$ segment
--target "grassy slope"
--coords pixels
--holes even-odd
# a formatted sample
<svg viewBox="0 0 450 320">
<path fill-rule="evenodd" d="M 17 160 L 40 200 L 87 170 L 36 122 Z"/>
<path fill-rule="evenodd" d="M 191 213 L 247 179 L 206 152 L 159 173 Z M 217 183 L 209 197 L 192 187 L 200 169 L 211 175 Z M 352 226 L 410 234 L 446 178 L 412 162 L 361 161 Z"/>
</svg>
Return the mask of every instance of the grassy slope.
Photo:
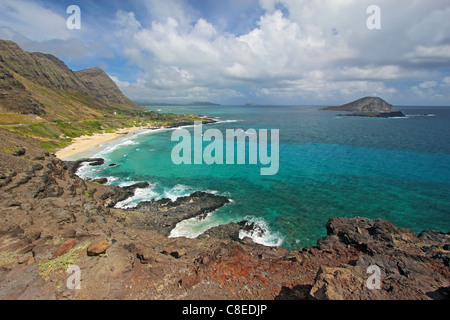
<svg viewBox="0 0 450 320">
<path fill-rule="evenodd" d="M 67 121 L 69 120 L 58 120 L 51 122 L 47 122 L 35 123 L 27 125 L 7 126 L 2 128 L 23 137 L 27 137 L 38 141 L 41 147 L 51 152 L 70 144 L 72 139 L 84 135 L 91 135 L 95 133 L 109 132 L 113 132 L 121 128 L 145 126 L 155 128 L 179 125 L 193 124 L 194 121 L 205 121 L 201 117 L 194 115 L 160 114 L 152 112 L 135 112 L 123 111 L 115 115 L 107 115 L 89 119 L 77 120 Z M 0 118 L 5 114 L 0 114 Z"/>
<path fill-rule="evenodd" d="M 72 139 L 84 135 L 90 135 L 103 132 L 113 132 L 120 128 L 143 126 L 155 128 L 178 125 L 191 124 L 195 121 L 202 121 L 202 117 L 191 115 L 160 114 L 149 112 L 140 106 L 138 110 L 121 110 L 117 105 L 105 105 L 104 101 L 98 101 L 94 98 L 78 93 L 72 93 L 47 87 L 26 78 L 9 69 L 16 80 L 20 81 L 33 99 L 40 102 L 44 107 L 45 112 L 39 117 L 11 112 L 4 113 L 0 112 L 0 125 L 7 125 L 0 128 L 24 137 L 30 138 L 38 142 L 41 147 L 51 152 L 70 144 Z M 4 145 L 0 142 L 0 148 Z M 5 152 L 9 148 L 3 148 Z"/>
</svg>

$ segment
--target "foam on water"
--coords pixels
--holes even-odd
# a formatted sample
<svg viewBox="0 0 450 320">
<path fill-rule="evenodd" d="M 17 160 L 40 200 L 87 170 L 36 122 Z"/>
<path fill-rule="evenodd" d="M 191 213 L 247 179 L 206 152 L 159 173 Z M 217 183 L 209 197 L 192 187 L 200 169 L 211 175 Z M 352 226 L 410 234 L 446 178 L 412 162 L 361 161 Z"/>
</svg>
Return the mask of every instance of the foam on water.
<svg viewBox="0 0 450 320">
<path fill-rule="evenodd" d="M 239 231 L 239 238 L 242 239 L 249 236 L 254 242 L 267 246 L 281 246 L 284 241 L 284 237 L 281 233 L 272 231 L 269 226 L 268 222 L 262 217 L 247 216 L 243 219 L 255 225 L 255 229 L 247 231 L 243 230 Z M 176 226 L 170 233 L 169 237 L 173 238 L 180 237 L 190 238 L 192 239 L 197 237 L 209 229 L 224 224 L 224 222 L 219 219 L 217 219 L 213 212 L 202 218 L 197 217 L 181 221 Z"/>
<path fill-rule="evenodd" d="M 187 238 L 192 239 L 197 237 L 209 229 L 216 226 L 223 224 L 214 218 L 214 212 L 210 212 L 206 217 L 199 218 L 201 217 L 196 217 L 189 219 L 184 220 L 178 223 L 174 229 L 172 229 L 169 235 L 170 238 L 184 237 Z"/>
<path fill-rule="evenodd" d="M 171 201 L 175 201 L 180 197 L 188 196 L 194 192 L 196 191 L 192 188 L 184 185 L 179 184 L 171 188 L 164 188 L 164 193 L 158 198 L 167 198 L 171 200 Z"/>
<path fill-rule="evenodd" d="M 155 193 L 154 187 L 155 189 L 155 184 L 150 184 L 150 186 L 146 188 L 140 188 L 136 189 L 133 196 L 124 200 L 125 201 L 118 202 L 115 206 L 116 208 L 123 209 L 129 209 L 134 208 L 141 202 L 145 201 L 149 201 L 154 198 L 158 195 L 156 191 Z"/>
<path fill-rule="evenodd" d="M 256 225 L 256 229 L 250 230 L 248 231 L 244 230 L 240 230 L 239 236 L 241 240 L 246 237 L 250 237 L 254 242 L 268 246 L 281 246 L 284 241 L 284 237 L 281 233 L 272 231 L 269 226 L 269 224 L 264 218 L 260 217 L 251 216 L 247 216 L 242 220 L 245 220 Z"/>
</svg>

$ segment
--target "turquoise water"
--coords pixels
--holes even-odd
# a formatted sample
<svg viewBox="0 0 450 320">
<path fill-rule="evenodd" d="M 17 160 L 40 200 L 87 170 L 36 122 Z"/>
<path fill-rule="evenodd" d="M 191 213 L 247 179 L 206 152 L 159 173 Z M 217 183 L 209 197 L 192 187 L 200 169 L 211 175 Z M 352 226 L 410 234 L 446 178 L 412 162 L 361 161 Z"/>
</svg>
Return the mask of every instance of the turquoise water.
<svg viewBox="0 0 450 320">
<path fill-rule="evenodd" d="M 450 225 L 450 107 L 398 107 L 409 116 L 405 119 L 385 119 L 346 117 L 336 117 L 337 113 L 320 111 L 318 107 L 272 106 L 199 106 L 195 107 L 161 107 L 163 112 L 194 113 L 217 118 L 220 123 L 203 126 L 203 131 L 211 128 L 218 129 L 225 135 L 225 129 L 279 129 L 280 135 L 279 172 L 272 176 L 260 176 L 260 165 L 174 165 L 171 159 L 171 151 L 178 142 L 171 142 L 172 130 L 143 131 L 108 144 L 90 152 L 89 156 L 101 156 L 107 160 L 103 167 L 83 167 L 78 174 L 85 177 L 107 177 L 112 185 L 125 185 L 147 180 L 152 186 L 137 191 L 136 196 L 121 203 L 118 207 L 132 207 L 141 201 L 166 197 L 174 199 L 201 190 L 224 195 L 232 199 L 232 203 L 211 214 L 203 221 L 192 219 L 179 224 L 171 235 L 194 237 L 211 226 L 245 219 L 254 221 L 267 231 L 262 235 L 250 234 L 256 241 L 269 245 L 282 245 L 287 248 L 314 245 L 318 239 L 326 235 L 325 224 L 333 216 L 385 218 L 402 227 L 410 228 L 417 232 L 432 229 L 449 232 Z M 119 166 L 108 167 L 111 162 Z M 193 127 L 185 127 L 192 133 Z M 210 143 L 204 142 L 203 148 Z"/>
</svg>

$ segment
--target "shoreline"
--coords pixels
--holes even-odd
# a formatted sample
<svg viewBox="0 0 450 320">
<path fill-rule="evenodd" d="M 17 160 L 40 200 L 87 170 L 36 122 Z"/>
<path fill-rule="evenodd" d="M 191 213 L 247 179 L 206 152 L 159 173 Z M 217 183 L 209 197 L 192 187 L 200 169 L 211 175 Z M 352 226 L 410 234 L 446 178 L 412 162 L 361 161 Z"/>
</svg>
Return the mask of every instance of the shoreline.
<svg viewBox="0 0 450 320">
<path fill-rule="evenodd" d="M 91 136 L 85 135 L 75 138 L 71 143 L 71 144 L 55 152 L 55 156 L 61 160 L 65 161 L 80 154 L 90 150 L 98 147 L 102 144 L 113 141 L 117 140 L 122 137 L 130 135 L 138 131 L 147 129 L 152 130 L 152 128 L 145 127 L 137 127 L 123 128 L 113 133 L 96 133 Z"/>
<path fill-rule="evenodd" d="M 54 152 L 55 156 L 61 160 L 66 161 L 73 157 L 90 150 L 98 147 L 102 144 L 109 142 L 115 141 L 122 137 L 134 134 L 137 131 L 143 130 L 174 129 L 179 128 L 190 125 L 181 124 L 179 125 L 169 126 L 165 127 L 153 128 L 147 126 L 133 127 L 123 128 L 113 133 L 95 133 L 91 136 L 85 135 L 75 138 L 72 141 L 69 145 Z M 203 116 L 206 121 L 202 124 L 210 124 L 215 123 L 218 121 Z"/>
<path fill-rule="evenodd" d="M 0 265 L 2 269 L 0 299 L 95 300 L 107 299 L 128 300 L 220 299 L 225 300 L 277 300 L 281 299 L 322 300 L 448 300 L 450 275 L 450 233 L 435 231 L 423 231 L 419 234 L 409 229 L 399 227 L 383 219 L 354 218 L 338 217 L 329 219 L 326 228 L 327 235 L 319 239 L 316 245 L 291 250 L 281 247 L 270 247 L 256 243 L 250 238 L 239 239 L 240 228 L 250 229 L 254 224 L 233 223 L 209 229 L 196 239 L 168 238 L 165 234 L 175 221 L 195 213 L 204 213 L 226 202 L 226 198 L 199 192 L 177 199 L 175 206 L 164 200 L 146 202 L 137 210 L 114 209 L 114 205 L 144 183 L 123 187 L 104 186 L 84 181 L 69 172 L 71 166 L 51 155 L 45 155 L 36 160 L 4 154 L 8 167 L 0 181 L 2 221 Z M 74 290 L 68 286 L 67 263 L 77 266 L 82 273 L 81 289 Z M 369 285 L 377 271 L 369 277 L 369 266 L 380 266 L 382 286 L 374 291 Z M 16 174 L 17 164 L 23 167 L 20 174 Z"/>
</svg>

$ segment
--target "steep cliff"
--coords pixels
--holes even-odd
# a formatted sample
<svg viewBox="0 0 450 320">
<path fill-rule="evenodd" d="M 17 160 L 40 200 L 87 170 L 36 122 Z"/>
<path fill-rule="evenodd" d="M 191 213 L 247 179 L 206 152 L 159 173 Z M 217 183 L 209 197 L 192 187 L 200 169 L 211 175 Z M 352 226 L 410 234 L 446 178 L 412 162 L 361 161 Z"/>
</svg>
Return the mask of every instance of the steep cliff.
<svg viewBox="0 0 450 320">
<path fill-rule="evenodd" d="M 64 62 L 49 54 L 24 52 L 16 43 L 0 39 L 0 112 L 11 112 L 40 115 L 45 118 L 51 119 L 88 117 L 98 115 L 97 110 L 137 110 L 142 109 L 125 97 L 114 82 L 100 68 L 96 68 L 75 72 L 69 69 Z"/>
<path fill-rule="evenodd" d="M 123 94 L 113 80 L 101 69 L 97 67 L 91 68 L 75 72 L 75 74 L 84 84 L 89 90 L 89 94 L 100 100 L 102 100 L 112 106 L 116 106 L 119 108 L 132 109 L 136 109 L 136 105 Z"/>
</svg>

